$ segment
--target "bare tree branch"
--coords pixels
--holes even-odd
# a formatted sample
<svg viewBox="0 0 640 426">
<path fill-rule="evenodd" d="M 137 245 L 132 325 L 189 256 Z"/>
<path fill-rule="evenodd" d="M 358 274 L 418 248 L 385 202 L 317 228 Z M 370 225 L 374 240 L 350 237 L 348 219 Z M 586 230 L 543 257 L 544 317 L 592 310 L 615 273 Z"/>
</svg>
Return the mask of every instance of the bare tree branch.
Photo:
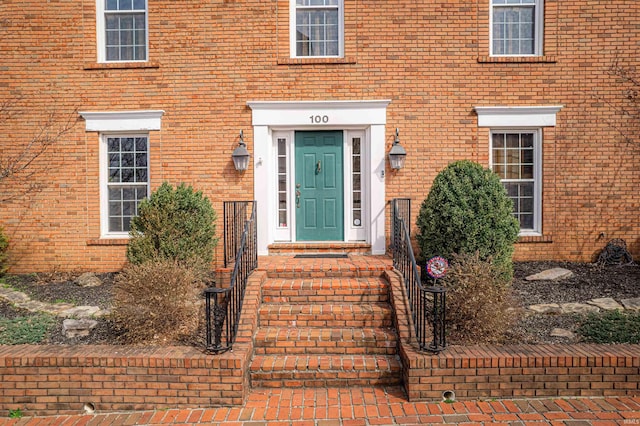
<svg viewBox="0 0 640 426">
<path fill-rule="evenodd" d="M 25 140 L 21 140 L 17 137 L 9 141 L 9 147 L 0 151 L 0 201 L 5 202 L 40 190 L 46 185 L 43 178 L 50 166 L 49 162 L 39 161 L 47 151 L 71 131 L 78 119 L 76 110 L 64 115 L 57 111 L 54 102 L 51 109 L 32 135 Z M 0 103 L 0 125 L 8 130 L 5 137 L 12 137 L 11 131 L 20 132 L 11 128 L 13 124 L 23 115 L 26 109 L 23 104 L 23 97 L 18 96 Z M 34 166 L 37 161 L 39 166 Z"/>
</svg>

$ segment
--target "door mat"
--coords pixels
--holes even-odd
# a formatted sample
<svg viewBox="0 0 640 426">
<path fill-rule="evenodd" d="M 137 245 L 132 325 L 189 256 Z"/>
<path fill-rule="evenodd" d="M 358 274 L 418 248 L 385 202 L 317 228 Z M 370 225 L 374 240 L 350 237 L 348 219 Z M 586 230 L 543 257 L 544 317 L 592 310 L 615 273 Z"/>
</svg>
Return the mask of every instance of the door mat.
<svg viewBox="0 0 640 426">
<path fill-rule="evenodd" d="M 299 254 L 294 256 L 294 258 L 307 259 L 312 259 L 331 258 L 348 258 L 348 254 Z"/>
</svg>

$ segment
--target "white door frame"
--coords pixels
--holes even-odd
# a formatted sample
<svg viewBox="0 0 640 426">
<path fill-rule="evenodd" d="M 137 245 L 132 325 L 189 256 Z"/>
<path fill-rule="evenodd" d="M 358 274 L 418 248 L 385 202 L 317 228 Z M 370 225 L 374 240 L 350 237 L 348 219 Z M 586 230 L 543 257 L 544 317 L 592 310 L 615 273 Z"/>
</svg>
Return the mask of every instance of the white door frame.
<svg viewBox="0 0 640 426">
<path fill-rule="evenodd" d="M 283 230 L 278 228 L 277 183 L 277 138 L 289 134 L 288 145 L 292 146 L 292 136 L 296 130 L 345 130 L 345 138 L 352 134 L 364 135 L 364 141 L 367 146 L 364 162 L 364 168 L 367 193 L 364 199 L 363 209 L 366 213 L 365 239 L 371 246 L 372 254 L 384 254 L 386 250 L 385 235 L 385 192 L 384 177 L 386 152 L 385 141 L 386 109 L 390 100 L 376 100 L 372 101 L 251 101 L 247 103 L 252 110 L 252 120 L 254 139 L 254 192 L 257 203 L 258 247 L 258 255 L 268 255 L 268 244 L 283 239 Z M 290 177 L 288 191 L 288 206 L 293 206 L 291 179 Z M 289 241 L 295 241 L 295 233 L 289 229 Z M 345 211 L 350 207 L 345 204 Z"/>
</svg>

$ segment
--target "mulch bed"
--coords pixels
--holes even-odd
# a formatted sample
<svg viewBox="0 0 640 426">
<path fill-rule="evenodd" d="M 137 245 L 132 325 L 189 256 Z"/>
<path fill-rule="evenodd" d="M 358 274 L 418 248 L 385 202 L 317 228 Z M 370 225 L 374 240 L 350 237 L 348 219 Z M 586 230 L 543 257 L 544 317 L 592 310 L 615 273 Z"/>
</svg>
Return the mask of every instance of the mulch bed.
<svg viewBox="0 0 640 426">
<path fill-rule="evenodd" d="M 528 315 L 524 308 L 532 304 L 549 303 L 584 302 L 596 298 L 610 297 L 619 302 L 622 299 L 640 297 L 640 265 L 636 264 L 604 267 L 591 264 L 563 262 L 519 262 L 514 264 L 514 275 L 513 290 L 519 319 L 509 332 L 504 343 L 568 343 L 567 338 L 556 338 L 548 336 L 553 328 L 562 328 L 574 331 L 581 319 L 575 315 Z M 98 275 L 104 284 L 97 287 L 83 288 L 75 284 L 74 279 L 78 274 L 35 274 L 10 276 L 5 279 L 13 288 L 27 293 L 34 299 L 52 303 L 59 302 L 72 302 L 77 305 L 91 305 L 110 309 L 112 291 L 115 273 Z M 119 344 L 117 330 L 109 320 L 102 318 L 91 336 L 68 339 L 62 335 L 62 319 L 59 319 L 57 326 L 41 344 Z M 525 281 L 524 277 L 555 267 L 561 267 L 571 270 L 575 277 L 561 281 Z M 31 314 L 20 310 L 5 302 L 0 301 L 0 317 L 12 318 Z"/>
</svg>

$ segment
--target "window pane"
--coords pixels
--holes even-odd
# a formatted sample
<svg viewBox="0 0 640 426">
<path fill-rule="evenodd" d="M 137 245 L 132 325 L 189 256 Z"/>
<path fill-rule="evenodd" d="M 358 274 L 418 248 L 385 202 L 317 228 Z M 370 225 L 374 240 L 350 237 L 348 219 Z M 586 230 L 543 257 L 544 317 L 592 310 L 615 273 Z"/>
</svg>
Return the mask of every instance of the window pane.
<svg viewBox="0 0 640 426">
<path fill-rule="evenodd" d="M 137 10 L 145 10 L 145 1 L 143 0 L 134 0 L 133 4 L 133 8 Z"/>
<path fill-rule="evenodd" d="M 279 226 L 282 227 L 286 227 L 287 225 L 287 212 L 285 211 L 280 211 L 279 214 Z"/>
<path fill-rule="evenodd" d="M 354 157 L 353 160 L 353 172 L 355 173 L 359 173 L 361 170 L 361 164 L 360 157 Z"/>
<path fill-rule="evenodd" d="M 297 9 L 296 14 L 296 56 L 337 56 L 339 53 L 339 7 L 323 8 L 302 7 Z M 298 6 L 334 6 L 334 4 L 300 4 Z"/>
<path fill-rule="evenodd" d="M 531 165 L 525 165 L 527 166 L 522 166 L 522 179 L 532 179 L 534 178 L 533 171 L 533 166 Z"/>
<path fill-rule="evenodd" d="M 131 10 L 132 8 L 132 0 L 119 0 L 119 10 Z"/>
<path fill-rule="evenodd" d="M 492 42 L 493 54 L 514 55 L 529 55 L 535 53 L 535 0 L 533 1 L 520 1 L 516 2 L 508 1 L 505 3 L 493 2 L 493 9 Z M 510 4 L 515 6 L 504 7 L 503 4 Z"/>
</svg>

